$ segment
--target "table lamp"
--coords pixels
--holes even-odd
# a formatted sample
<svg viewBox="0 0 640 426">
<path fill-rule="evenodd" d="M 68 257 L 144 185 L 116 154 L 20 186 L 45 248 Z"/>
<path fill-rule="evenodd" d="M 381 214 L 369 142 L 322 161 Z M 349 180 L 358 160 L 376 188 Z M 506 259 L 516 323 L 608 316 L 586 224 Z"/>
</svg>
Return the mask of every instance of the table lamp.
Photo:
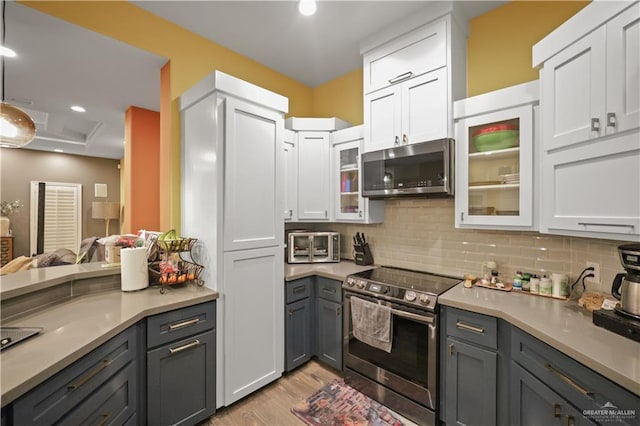
<svg viewBox="0 0 640 426">
<path fill-rule="evenodd" d="M 118 202 L 98 202 L 94 201 L 92 204 L 92 219 L 105 219 L 105 236 L 109 236 L 109 223 L 111 219 L 119 219 L 120 215 L 120 206 Z"/>
</svg>

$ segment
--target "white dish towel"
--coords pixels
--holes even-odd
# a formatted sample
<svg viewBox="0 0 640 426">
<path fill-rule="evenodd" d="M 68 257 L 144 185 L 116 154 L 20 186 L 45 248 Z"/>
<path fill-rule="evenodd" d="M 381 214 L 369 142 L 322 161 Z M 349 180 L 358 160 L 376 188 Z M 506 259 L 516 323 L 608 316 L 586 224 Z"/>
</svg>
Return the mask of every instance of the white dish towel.
<svg viewBox="0 0 640 426">
<path fill-rule="evenodd" d="M 374 303 L 352 296 L 350 300 L 351 315 L 352 319 L 354 337 L 366 344 L 390 353 L 392 346 L 392 313 L 390 307 L 385 306 Z"/>
</svg>

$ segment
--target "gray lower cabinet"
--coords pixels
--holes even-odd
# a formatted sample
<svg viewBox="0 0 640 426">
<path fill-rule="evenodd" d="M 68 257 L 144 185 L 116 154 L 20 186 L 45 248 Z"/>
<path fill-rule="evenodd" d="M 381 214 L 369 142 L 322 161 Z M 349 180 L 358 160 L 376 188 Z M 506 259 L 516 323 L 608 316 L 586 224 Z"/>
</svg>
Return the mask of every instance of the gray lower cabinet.
<svg viewBox="0 0 640 426">
<path fill-rule="evenodd" d="M 12 405 L 13 416 L 12 423 L 16 425 L 45 425 L 58 424 L 62 425 L 99 424 L 124 425 L 137 411 L 139 390 L 137 353 L 137 326 L 132 326 L 60 372 L 18 399 Z"/>
<path fill-rule="evenodd" d="M 323 299 L 316 299 L 316 354 L 319 360 L 332 367 L 338 370 L 342 370 L 342 306 L 341 304 Z"/>
<path fill-rule="evenodd" d="M 315 276 L 292 281 L 285 283 L 285 368 L 287 372 L 305 363 L 314 356 L 321 362 L 338 370 L 342 369 L 342 282 L 322 277 Z"/>
<path fill-rule="evenodd" d="M 285 344 L 286 348 L 285 353 L 285 367 L 286 371 L 290 371 L 310 360 L 312 355 L 312 326 L 311 321 L 312 317 L 311 308 L 311 302 L 309 298 L 286 304 L 286 312 L 285 327 L 286 331 L 285 340 Z"/>
<path fill-rule="evenodd" d="M 560 426 L 571 425 L 596 425 L 587 419 L 563 398 L 512 360 L 510 374 L 510 422 L 514 425 L 529 425 L 533 426 L 546 425 L 556 425 Z"/>
<path fill-rule="evenodd" d="M 441 308 L 444 333 L 441 337 L 440 391 L 444 397 L 440 402 L 440 419 L 447 425 L 590 425 L 597 424 L 638 425 L 638 416 L 624 413 L 640 413 L 640 397 L 632 393 L 543 342 L 505 321 L 489 316 L 450 307 L 445 306 Z M 612 406 L 622 411 L 622 415 L 607 413 Z"/>
<path fill-rule="evenodd" d="M 498 381 L 497 324 L 495 318 L 450 308 L 446 308 L 446 352 L 441 355 L 441 359 L 445 359 L 445 408 L 444 419 L 447 425 L 497 425 L 497 385 Z"/>
<path fill-rule="evenodd" d="M 342 329 L 343 325 L 342 304 L 342 282 L 322 277 L 316 276 L 315 285 L 316 304 L 315 315 L 316 345 L 315 352 L 318 360 L 338 370 L 342 370 Z"/>
<path fill-rule="evenodd" d="M 147 319 L 147 405 L 147 422 L 151 425 L 193 425 L 213 415 L 215 411 L 215 355 L 216 351 L 215 340 L 215 303 L 205 303 L 157 315 Z"/>
</svg>

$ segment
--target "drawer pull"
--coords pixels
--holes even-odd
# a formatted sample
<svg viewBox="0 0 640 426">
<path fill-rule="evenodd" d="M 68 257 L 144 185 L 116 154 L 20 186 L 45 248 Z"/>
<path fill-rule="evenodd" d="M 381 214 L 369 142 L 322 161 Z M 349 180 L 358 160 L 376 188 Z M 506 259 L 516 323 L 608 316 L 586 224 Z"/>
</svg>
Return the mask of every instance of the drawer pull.
<svg viewBox="0 0 640 426">
<path fill-rule="evenodd" d="M 454 344 L 450 344 L 449 347 L 449 355 L 452 356 L 453 356 L 455 349 Z"/>
<path fill-rule="evenodd" d="M 582 222 L 578 222 L 578 225 L 585 226 L 599 226 L 620 227 L 624 227 L 631 228 L 631 229 L 635 228 L 635 225 L 631 224 L 620 224 L 600 223 Z"/>
<path fill-rule="evenodd" d="M 67 387 L 68 390 L 73 391 L 79 388 L 85 384 L 107 367 L 111 364 L 112 360 L 108 359 L 103 359 L 101 363 L 88 374 L 76 382 L 69 385 Z"/>
<path fill-rule="evenodd" d="M 574 416 L 570 415 L 567 415 L 566 418 L 566 426 L 575 426 L 575 420 Z"/>
<path fill-rule="evenodd" d="M 108 424 L 108 420 L 112 414 L 107 412 L 101 415 L 102 419 L 101 420 L 99 424 L 98 422 L 98 426 L 103 426 L 107 424 Z"/>
<path fill-rule="evenodd" d="M 170 354 L 172 354 L 195 347 L 199 345 L 200 345 L 200 341 L 196 339 L 194 341 L 178 347 L 173 348 L 169 348 Z"/>
<path fill-rule="evenodd" d="M 585 389 L 576 383 L 571 379 L 563 374 L 548 363 L 546 362 L 545 367 L 547 370 L 555 375 L 563 381 L 571 386 L 576 390 L 584 395 L 588 397 L 592 397 L 594 393 Z"/>
<path fill-rule="evenodd" d="M 460 321 L 457 321 L 456 326 L 458 328 L 474 332 L 480 334 L 484 334 L 484 328 L 480 327 L 478 327 L 464 323 Z"/>
<path fill-rule="evenodd" d="M 326 293 L 335 294 L 337 290 L 335 288 L 327 287 L 323 287 L 322 291 L 324 291 Z"/>
<path fill-rule="evenodd" d="M 552 408 L 552 413 L 553 417 L 560 417 L 561 415 L 561 408 L 560 404 L 556 403 L 553 403 Z"/>
<path fill-rule="evenodd" d="M 198 323 L 199 323 L 200 319 L 199 318 L 195 318 L 190 320 L 189 320 L 178 323 L 172 324 L 169 325 L 169 330 L 173 330 L 188 326 L 194 325 Z"/>
<path fill-rule="evenodd" d="M 303 293 L 306 289 L 306 287 L 304 286 L 300 286 L 293 289 L 293 293 L 296 294 Z"/>
<path fill-rule="evenodd" d="M 397 83 L 404 80 L 411 78 L 413 76 L 413 72 L 409 71 L 409 72 L 404 73 L 397 76 L 387 81 L 391 84 Z"/>
</svg>

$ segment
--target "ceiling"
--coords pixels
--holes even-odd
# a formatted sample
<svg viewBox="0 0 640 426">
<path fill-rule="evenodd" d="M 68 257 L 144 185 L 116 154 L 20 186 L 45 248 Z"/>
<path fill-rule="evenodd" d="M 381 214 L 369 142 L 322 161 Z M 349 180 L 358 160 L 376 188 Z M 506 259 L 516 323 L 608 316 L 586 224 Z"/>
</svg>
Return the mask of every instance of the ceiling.
<svg viewBox="0 0 640 426">
<path fill-rule="evenodd" d="M 60 149 L 68 153 L 110 158 L 123 158 L 124 112 L 131 105 L 159 111 L 159 71 L 166 59 L 58 19 L 11 1 L 6 7 L 6 44 L 18 52 L 18 58 L 6 58 L 5 77 L 5 99 L 32 114 L 37 124 L 37 138 L 27 147 L 42 150 Z M 425 1 L 319 1 L 317 14 L 306 18 L 297 12 L 297 3 L 293 1 L 239 1 L 131 1 L 136 5 L 309 86 L 314 87 L 361 67 L 360 43 L 383 29 L 417 13 L 428 6 Z M 469 19 L 501 5 L 506 1 L 456 1 Z M 78 104 L 86 107 L 87 113 L 75 113 L 68 108 Z"/>
</svg>

